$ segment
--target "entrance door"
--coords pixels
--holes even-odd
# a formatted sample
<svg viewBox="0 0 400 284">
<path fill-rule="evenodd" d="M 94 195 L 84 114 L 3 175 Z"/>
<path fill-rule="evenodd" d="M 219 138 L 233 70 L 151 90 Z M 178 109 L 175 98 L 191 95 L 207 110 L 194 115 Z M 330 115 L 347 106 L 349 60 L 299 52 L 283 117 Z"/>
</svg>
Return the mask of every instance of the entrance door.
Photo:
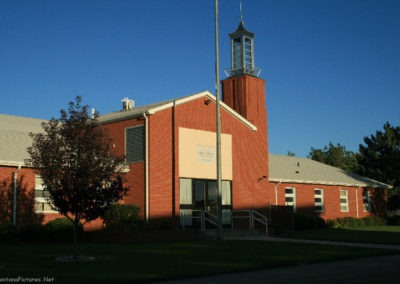
<svg viewBox="0 0 400 284">
<path fill-rule="evenodd" d="M 198 180 L 194 180 L 194 210 L 206 210 L 215 215 L 217 214 L 218 195 L 216 182 L 214 181 Z"/>
<path fill-rule="evenodd" d="M 198 179 L 180 178 L 180 198 L 181 224 L 187 226 L 200 227 L 201 214 L 200 210 L 205 210 L 217 217 L 218 195 L 217 182 L 212 180 L 202 180 Z M 231 226 L 231 221 L 232 200 L 231 181 L 222 181 L 222 219 L 224 226 Z"/>
</svg>

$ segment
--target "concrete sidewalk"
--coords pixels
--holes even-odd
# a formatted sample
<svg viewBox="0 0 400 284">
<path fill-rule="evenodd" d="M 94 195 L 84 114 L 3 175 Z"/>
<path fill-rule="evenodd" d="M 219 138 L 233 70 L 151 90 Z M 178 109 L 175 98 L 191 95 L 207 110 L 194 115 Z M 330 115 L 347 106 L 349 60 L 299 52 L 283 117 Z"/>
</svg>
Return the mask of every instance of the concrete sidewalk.
<svg viewBox="0 0 400 284">
<path fill-rule="evenodd" d="M 174 283 L 181 284 L 192 283 L 196 284 L 223 283 L 266 283 L 270 284 L 281 283 L 342 283 L 371 283 L 375 284 L 380 283 L 400 283 L 400 246 L 394 245 L 363 243 L 335 242 L 329 241 L 307 240 L 267 237 L 269 238 L 252 238 L 247 240 L 260 240 L 274 242 L 289 242 L 341 246 L 375 248 L 393 250 L 399 251 L 399 254 L 387 256 L 380 256 L 348 260 L 329 262 L 310 264 L 300 264 L 296 266 L 291 266 L 254 271 L 233 273 L 171 281 L 159 282 L 162 283 Z"/>
</svg>

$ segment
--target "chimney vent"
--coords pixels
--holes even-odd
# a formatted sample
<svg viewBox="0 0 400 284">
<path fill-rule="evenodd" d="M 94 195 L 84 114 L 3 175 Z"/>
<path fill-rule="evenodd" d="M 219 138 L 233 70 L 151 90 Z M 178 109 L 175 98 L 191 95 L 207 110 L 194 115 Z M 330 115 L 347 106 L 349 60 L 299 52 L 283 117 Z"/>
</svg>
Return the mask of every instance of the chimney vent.
<svg viewBox="0 0 400 284">
<path fill-rule="evenodd" d="M 122 109 L 123 111 L 132 110 L 134 107 L 134 100 L 132 100 L 127 97 L 125 97 L 122 101 Z"/>
</svg>

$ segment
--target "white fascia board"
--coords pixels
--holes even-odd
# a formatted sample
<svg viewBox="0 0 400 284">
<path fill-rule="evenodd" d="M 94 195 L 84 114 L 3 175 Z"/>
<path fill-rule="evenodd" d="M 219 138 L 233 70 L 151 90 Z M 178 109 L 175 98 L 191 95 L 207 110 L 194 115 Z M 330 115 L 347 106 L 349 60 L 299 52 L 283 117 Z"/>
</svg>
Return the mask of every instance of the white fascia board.
<svg viewBox="0 0 400 284">
<path fill-rule="evenodd" d="M 26 166 L 24 162 L 12 161 L 8 161 L 0 160 L 0 165 L 3 166 L 10 166 L 15 167 L 22 166 Z"/>
<path fill-rule="evenodd" d="M 368 187 L 379 188 L 381 187 L 372 186 L 365 183 L 345 183 L 329 181 L 319 181 L 301 180 L 285 179 L 273 178 L 268 179 L 272 182 L 285 183 L 294 183 L 322 185 L 331 185 L 342 186 L 361 187 Z"/>
<path fill-rule="evenodd" d="M 204 92 L 199 93 L 174 101 L 161 106 L 150 109 L 145 113 L 150 114 L 154 114 L 159 111 L 167 109 L 172 107 L 178 105 L 197 99 L 205 96 L 209 97 L 212 101 L 216 102 L 216 97 L 208 91 L 204 91 Z M 251 123 L 227 105 L 222 101 L 220 101 L 220 105 L 228 112 L 243 123 L 254 131 L 257 131 L 257 127 Z"/>
</svg>

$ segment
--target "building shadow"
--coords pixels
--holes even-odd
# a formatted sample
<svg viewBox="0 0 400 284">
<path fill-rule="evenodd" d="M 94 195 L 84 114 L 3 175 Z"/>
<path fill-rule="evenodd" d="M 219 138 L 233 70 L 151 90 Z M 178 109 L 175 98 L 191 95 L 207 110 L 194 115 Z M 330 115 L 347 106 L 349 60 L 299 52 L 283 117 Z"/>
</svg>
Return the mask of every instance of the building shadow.
<svg viewBox="0 0 400 284">
<path fill-rule="evenodd" d="M 43 220 L 43 214 L 35 214 L 35 192 L 33 189 L 29 189 L 27 185 L 24 181 L 24 176 L 20 176 L 17 181 L 16 188 L 16 194 L 17 192 L 16 201 L 16 224 L 18 227 L 23 226 L 28 224 L 41 223 Z M 2 180 L 0 184 L 0 225 L 13 223 L 14 194 L 14 180 L 11 178 L 7 178 Z"/>
</svg>

